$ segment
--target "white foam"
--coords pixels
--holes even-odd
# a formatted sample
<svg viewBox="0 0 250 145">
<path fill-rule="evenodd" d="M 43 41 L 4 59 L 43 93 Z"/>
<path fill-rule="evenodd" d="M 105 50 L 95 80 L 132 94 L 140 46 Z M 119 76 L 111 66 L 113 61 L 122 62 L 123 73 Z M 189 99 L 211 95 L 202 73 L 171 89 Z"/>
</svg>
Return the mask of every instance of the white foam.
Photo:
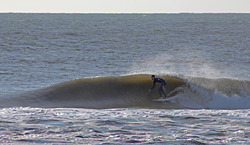
<svg viewBox="0 0 250 145">
<path fill-rule="evenodd" d="M 250 96 L 243 97 L 239 96 L 233 96 L 229 97 L 219 94 L 214 94 L 213 99 L 213 100 L 207 103 L 207 106 L 209 106 L 209 108 L 213 108 L 217 109 L 217 108 L 234 109 L 249 109 L 250 107 Z"/>
<path fill-rule="evenodd" d="M 209 90 L 205 88 L 199 86 L 191 85 L 190 88 L 184 88 L 186 89 L 182 92 L 176 95 L 171 101 L 171 102 L 180 104 L 181 105 L 188 108 L 205 109 L 250 109 L 250 96 L 241 96 L 237 95 L 227 96 L 219 93 L 215 91 Z"/>
</svg>

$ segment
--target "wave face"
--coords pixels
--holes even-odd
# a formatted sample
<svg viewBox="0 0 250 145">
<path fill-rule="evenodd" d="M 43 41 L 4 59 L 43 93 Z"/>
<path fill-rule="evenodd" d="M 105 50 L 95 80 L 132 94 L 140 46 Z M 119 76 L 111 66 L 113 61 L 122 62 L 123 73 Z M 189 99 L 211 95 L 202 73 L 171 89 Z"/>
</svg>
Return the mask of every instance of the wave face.
<svg viewBox="0 0 250 145">
<path fill-rule="evenodd" d="M 148 89 L 152 87 L 152 80 L 150 79 L 150 75 L 129 75 L 131 76 L 109 77 L 78 79 L 62 83 L 38 90 L 29 92 L 16 97 L 3 100 L 1 100 L 2 103 L 0 107 L 14 107 L 18 106 L 27 107 L 57 107 L 64 108 L 62 107 L 75 108 L 93 108 L 97 109 L 112 108 L 128 108 L 132 107 L 141 108 L 155 108 L 176 109 L 187 108 L 226 109 L 250 109 L 250 82 L 237 80 L 223 79 L 190 78 L 164 76 L 160 76 L 165 79 L 167 83 L 166 91 L 171 97 L 170 101 L 166 102 L 155 102 L 152 100 L 159 97 L 158 91 L 159 83 L 151 93 L 148 93 Z"/>
</svg>

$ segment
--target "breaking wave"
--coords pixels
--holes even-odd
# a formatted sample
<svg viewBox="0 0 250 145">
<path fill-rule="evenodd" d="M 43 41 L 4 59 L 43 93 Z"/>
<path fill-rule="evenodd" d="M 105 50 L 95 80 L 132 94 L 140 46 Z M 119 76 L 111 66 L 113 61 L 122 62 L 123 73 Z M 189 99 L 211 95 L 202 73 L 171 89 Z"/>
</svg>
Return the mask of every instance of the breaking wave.
<svg viewBox="0 0 250 145">
<path fill-rule="evenodd" d="M 9 107 L 55 107 L 66 108 L 64 107 L 73 108 L 93 108 L 97 109 L 112 108 L 153 108 L 177 109 L 190 108 L 194 109 L 198 108 L 211 109 L 250 109 L 250 82 L 242 80 L 220 79 L 197 78 L 191 77 L 190 78 L 166 76 L 159 76 L 166 80 L 167 84 L 166 91 L 172 99 L 166 102 L 155 102 L 152 100 L 159 97 L 157 89 L 158 85 L 151 93 L 148 93 L 148 89 L 152 87 L 152 80 L 150 79 L 150 75 L 127 75 L 129 76 L 111 77 L 88 78 L 82 79 L 78 79 L 54 85 L 53 86 L 33 91 L 11 98 L 1 100 L 0 108 Z"/>
</svg>

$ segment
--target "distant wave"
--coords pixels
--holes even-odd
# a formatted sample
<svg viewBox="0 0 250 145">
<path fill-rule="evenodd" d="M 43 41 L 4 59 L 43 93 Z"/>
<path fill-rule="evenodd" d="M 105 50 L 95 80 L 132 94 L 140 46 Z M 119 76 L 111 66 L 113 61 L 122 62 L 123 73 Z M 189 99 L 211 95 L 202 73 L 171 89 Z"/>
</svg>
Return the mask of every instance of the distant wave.
<svg viewBox="0 0 250 145">
<path fill-rule="evenodd" d="M 250 109 L 250 82 L 237 80 L 223 79 L 190 78 L 181 78 L 166 76 L 162 76 L 167 82 L 166 92 L 172 97 L 169 102 L 154 102 L 153 99 L 160 97 L 157 90 L 158 85 L 151 93 L 148 93 L 148 89 L 152 87 L 152 80 L 150 79 L 150 75 L 128 75 L 130 76 L 92 78 L 78 79 L 62 83 L 38 90 L 25 93 L 16 97 L 1 100 L 0 108 L 9 107 L 20 107 L 18 106 L 27 107 L 58 107 L 62 108 L 66 107 L 71 108 L 93 108 L 97 109 L 112 108 L 152 108 L 159 109 L 157 108 L 174 109 L 188 108 L 227 109 Z"/>
</svg>

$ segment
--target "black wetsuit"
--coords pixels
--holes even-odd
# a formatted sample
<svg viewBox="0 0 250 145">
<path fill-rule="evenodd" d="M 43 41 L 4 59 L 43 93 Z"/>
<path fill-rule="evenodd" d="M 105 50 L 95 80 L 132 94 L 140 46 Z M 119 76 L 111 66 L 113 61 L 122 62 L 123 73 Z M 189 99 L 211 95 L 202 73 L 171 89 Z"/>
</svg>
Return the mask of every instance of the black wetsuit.
<svg viewBox="0 0 250 145">
<path fill-rule="evenodd" d="M 165 87 L 167 83 L 165 82 L 166 81 L 160 78 L 155 78 L 153 82 L 153 88 L 152 86 L 151 90 L 154 89 L 156 83 L 161 83 L 161 85 L 159 89 L 158 90 L 159 94 L 160 92 L 160 97 L 162 97 L 162 92 L 166 98 L 166 95 L 164 91 L 163 92 L 163 87 Z"/>
</svg>

